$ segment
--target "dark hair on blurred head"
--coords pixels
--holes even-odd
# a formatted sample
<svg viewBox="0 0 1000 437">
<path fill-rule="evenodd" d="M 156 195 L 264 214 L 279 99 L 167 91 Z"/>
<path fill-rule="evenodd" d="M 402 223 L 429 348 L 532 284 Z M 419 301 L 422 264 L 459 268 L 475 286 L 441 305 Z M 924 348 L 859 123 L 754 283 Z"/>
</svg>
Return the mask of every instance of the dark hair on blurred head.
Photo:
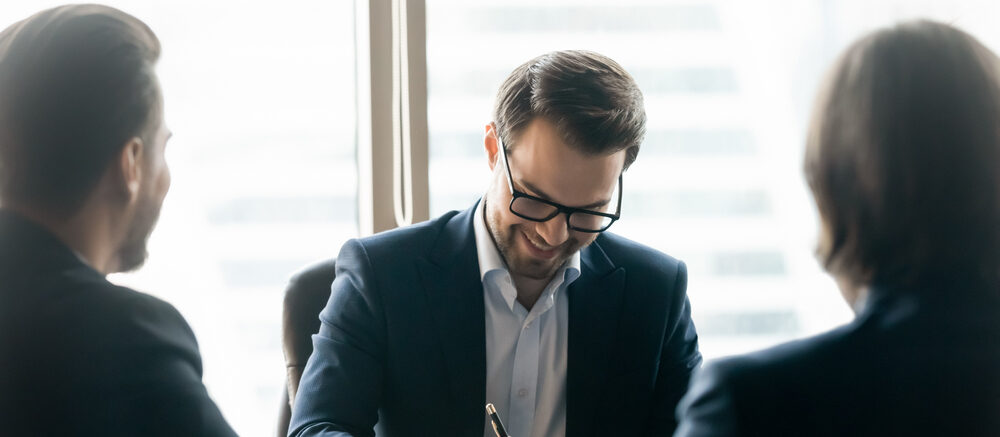
<svg viewBox="0 0 1000 437">
<path fill-rule="evenodd" d="M 499 89 L 494 111 L 494 119 L 506 146 L 511 147 L 528 123 L 540 116 L 554 124 L 567 144 L 587 154 L 604 155 L 626 149 L 625 169 L 635 160 L 645 133 L 645 114 L 642 95 L 632 77 L 616 62 L 605 56 L 589 51 L 570 50 L 547 53 L 522 64 L 511 73 Z"/>
<path fill-rule="evenodd" d="M 820 260 L 830 272 L 857 285 L 888 283 L 895 285 L 945 284 L 957 281 L 997 285 L 1000 268 L 1000 78 L 997 56 L 971 36 L 949 25 L 918 20 L 873 33 L 852 45 L 835 65 L 818 100 L 807 143 L 804 171 L 823 221 L 823 232 L 817 250 Z"/>
<path fill-rule="evenodd" d="M 101 5 L 67 5 L 43 11 L 10 26 L 0 34 L 0 202 L 17 203 L 63 215 L 71 214 L 81 206 L 113 158 L 132 137 L 141 137 L 147 146 L 159 115 L 160 92 L 154 70 L 160 51 L 158 40 L 150 28 L 138 19 L 119 10 Z"/>
</svg>

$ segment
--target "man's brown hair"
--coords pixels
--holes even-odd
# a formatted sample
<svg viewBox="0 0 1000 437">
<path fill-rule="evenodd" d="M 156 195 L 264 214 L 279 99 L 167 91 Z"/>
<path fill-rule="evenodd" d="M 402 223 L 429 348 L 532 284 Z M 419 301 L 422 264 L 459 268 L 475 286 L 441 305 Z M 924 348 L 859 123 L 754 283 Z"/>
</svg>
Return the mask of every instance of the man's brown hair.
<svg viewBox="0 0 1000 437">
<path fill-rule="evenodd" d="M 81 206 L 113 158 L 132 137 L 140 137 L 149 146 L 161 98 L 154 68 L 160 52 L 160 44 L 150 28 L 138 19 L 119 10 L 102 5 L 67 5 L 40 12 L 10 26 L 0 34 L 0 201 L 26 205 L 66 216 Z"/>
<path fill-rule="evenodd" d="M 567 144 L 585 153 L 596 155 L 605 155 L 626 149 L 625 169 L 635 160 L 645 133 L 646 117 L 641 93 L 632 77 L 616 62 L 605 56 L 590 51 L 570 50 L 546 53 L 521 65 L 510 74 L 499 89 L 493 114 L 501 138 L 508 147 L 515 145 L 518 137 L 530 121 L 540 117 L 554 124 Z"/>
<path fill-rule="evenodd" d="M 817 252 L 821 261 L 831 273 L 857 286 L 879 283 L 910 286 L 955 283 L 997 284 L 1000 268 L 1000 77 L 997 57 L 971 36 L 949 25 L 918 20 L 873 33 L 852 45 L 837 62 L 818 100 L 807 142 L 804 171 L 824 224 Z"/>
</svg>

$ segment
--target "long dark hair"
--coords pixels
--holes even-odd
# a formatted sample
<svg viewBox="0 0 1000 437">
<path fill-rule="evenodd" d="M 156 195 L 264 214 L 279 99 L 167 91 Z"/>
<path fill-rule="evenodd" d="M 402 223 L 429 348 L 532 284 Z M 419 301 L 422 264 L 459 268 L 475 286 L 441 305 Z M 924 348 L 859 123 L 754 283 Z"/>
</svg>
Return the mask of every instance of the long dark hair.
<svg viewBox="0 0 1000 437">
<path fill-rule="evenodd" d="M 997 285 L 1000 268 L 1000 81 L 997 56 L 970 35 L 952 26 L 929 21 L 914 21 L 876 32 L 854 43 L 835 64 L 818 99 L 807 143 L 804 170 L 824 225 L 817 252 L 820 260 L 831 273 L 856 285 L 885 282 L 907 285 L 972 281 Z"/>
</svg>

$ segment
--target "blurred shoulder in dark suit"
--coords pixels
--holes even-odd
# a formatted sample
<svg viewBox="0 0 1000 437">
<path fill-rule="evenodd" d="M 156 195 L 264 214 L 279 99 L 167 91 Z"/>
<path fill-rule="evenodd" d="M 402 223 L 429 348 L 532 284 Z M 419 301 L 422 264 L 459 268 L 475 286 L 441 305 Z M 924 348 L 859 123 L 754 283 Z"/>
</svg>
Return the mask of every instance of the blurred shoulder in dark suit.
<svg viewBox="0 0 1000 437">
<path fill-rule="evenodd" d="M 760 352 L 710 363 L 697 375 L 677 412 L 681 420 L 676 436 L 860 436 L 927 435 L 1000 436 L 1000 110 L 1000 60 L 971 36 L 949 25 L 919 20 L 876 32 L 854 43 L 834 66 L 819 96 L 807 142 L 805 172 L 822 220 L 817 257 L 835 279 L 857 316 L 851 324 L 827 333 Z"/>
</svg>

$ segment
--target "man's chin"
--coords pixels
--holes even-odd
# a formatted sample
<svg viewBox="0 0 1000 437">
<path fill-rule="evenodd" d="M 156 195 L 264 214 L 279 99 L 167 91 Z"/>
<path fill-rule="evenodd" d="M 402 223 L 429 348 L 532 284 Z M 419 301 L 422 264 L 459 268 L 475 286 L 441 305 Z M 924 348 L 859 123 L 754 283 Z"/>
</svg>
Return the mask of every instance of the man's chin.
<svg viewBox="0 0 1000 437">
<path fill-rule="evenodd" d="M 118 266 L 115 271 L 121 273 L 135 271 L 142 267 L 148 257 L 148 241 L 158 221 L 160 210 L 159 205 L 153 203 L 150 197 L 140 203 L 136 217 L 134 217 L 124 242 L 117 252 Z"/>
<path fill-rule="evenodd" d="M 536 280 L 548 280 L 553 276 L 565 260 L 543 262 L 532 259 L 525 259 L 523 258 L 516 263 L 512 273 L 521 276 Z"/>
<path fill-rule="evenodd" d="M 133 236 L 124 245 L 120 247 L 117 253 L 118 266 L 115 270 L 119 273 L 131 272 L 140 269 L 144 264 L 148 257 L 148 241 L 152 230 L 151 226 L 146 232 L 132 234 Z"/>
<path fill-rule="evenodd" d="M 125 251 L 119 254 L 119 259 L 118 266 L 114 269 L 116 273 L 126 273 L 135 271 L 141 268 L 149 257 L 145 247 L 140 250 L 133 250 Z"/>
</svg>

